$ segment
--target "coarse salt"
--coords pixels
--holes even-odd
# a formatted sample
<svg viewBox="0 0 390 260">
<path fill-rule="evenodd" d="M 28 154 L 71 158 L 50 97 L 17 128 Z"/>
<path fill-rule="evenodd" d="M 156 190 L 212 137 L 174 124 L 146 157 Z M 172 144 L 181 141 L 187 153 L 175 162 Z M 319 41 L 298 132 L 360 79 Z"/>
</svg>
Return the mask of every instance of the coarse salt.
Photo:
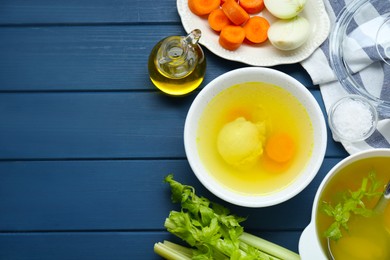
<svg viewBox="0 0 390 260">
<path fill-rule="evenodd" d="M 339 137 L 350 141 L 362 139 L 367 133 L 369 133 L 373 126 L 374 116 L 369 107 L 365 104 L 358 100 L 351 99 L 347 99 L 339 104 L 335 110 L 333 114 L 333 124 L 336 129 L 338 133 Z"/>
</svg>

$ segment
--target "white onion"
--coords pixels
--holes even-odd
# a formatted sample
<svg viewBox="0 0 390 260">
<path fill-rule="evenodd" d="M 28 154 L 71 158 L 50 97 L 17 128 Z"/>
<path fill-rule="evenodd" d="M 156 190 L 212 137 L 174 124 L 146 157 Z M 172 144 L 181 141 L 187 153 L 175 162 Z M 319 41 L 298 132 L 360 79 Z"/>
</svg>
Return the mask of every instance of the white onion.
<svg viewBox="0 0 390 260">
<path fill-rule="evenodd" d="M 310 34 L 310 25 L 306 18 L 299 16 L 286 20 L 278 20 L 271 25 L 268 31 L 268 36 L 269 40 L 273 46 L 281 50 L 292 50 L 297 48 L 304 44 L 308 38 Z"/>
<path fill-rule="evenodd" d="M 306 3 L 306 0 L 264 0 L 264 4 L 268 11 L 273 15 L 278 18 L 283 19 L 289 19 L 294 17 L 300 13 L 303 10 Z"/>
</svg>

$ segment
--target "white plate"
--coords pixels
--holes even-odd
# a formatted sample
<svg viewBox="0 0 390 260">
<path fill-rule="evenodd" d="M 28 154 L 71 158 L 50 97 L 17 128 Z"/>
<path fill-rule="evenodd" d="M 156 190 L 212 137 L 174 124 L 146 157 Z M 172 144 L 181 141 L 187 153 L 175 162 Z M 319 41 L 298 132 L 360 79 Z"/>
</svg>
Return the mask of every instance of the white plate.
<svg viewBox="0 0 390 260">
<path fill-rule="evenodd" d="M 325 40 L 328 36 L 330 29 L 330 22 L 322 0 L 308 0 L 304 9 L 300 15 L 306 18 L 310 23 L 312 30 L 308 41 L 300 47 L 291 51 L 281 51 L 272 46 L 269 41 L 258 45 L 243 44 L 241 47 L 234 51 L 229 51 L 221 47 L 218 42 L 219 35 L 210 28 L 208 24 L 207 17 L 200 17 L 192 13 L 188 6 L 188 0 L 177 0 L 177 7 L 183 26 L 187 33 L 191 32 L 194 29 L 201 29 L 202 35 L 199 42 L 213 53 L 228 60 L 238 61 L 249 65 L 260 66 L 272 66 L 280 64 L 288 64 L 300 62 L 310 56 Z M 266 10 L 256 15 L 264 16 L 271 23 L 277 20 Z"/>
</svg>

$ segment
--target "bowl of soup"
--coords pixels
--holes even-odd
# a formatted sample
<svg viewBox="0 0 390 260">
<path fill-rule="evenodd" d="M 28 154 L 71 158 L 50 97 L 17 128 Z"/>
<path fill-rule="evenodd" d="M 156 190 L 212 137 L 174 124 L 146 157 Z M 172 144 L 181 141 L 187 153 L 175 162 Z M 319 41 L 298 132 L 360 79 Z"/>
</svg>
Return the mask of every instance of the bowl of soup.
<svg viewBox="0 0 390 260">
<path fill-rule="evenodd" d="M 202 89 L 194 100 L 188 112 L 184 129 L 184 142 L 186 155 L 190 165 L 197 178 L 207 189 L 220 198 L 233 204 L 249 207 L 262 207 L 274 205 L 286 201 L 300 192 L 310 183 L 317 173 L 323 161 L 326 148 L 327 133 L 324 116 L 319 105 L 309 90 L 298 81 L 285 73 L 270 68 L 251 67 L 233 70 L 214 79 Z"/>
<path fill-rule="evenodd" d="M 331 252 L 335 260 L 364 259 L 372 259 L 381 260 L 390 259 L 390 203 L 378 204 L 390 179 L 390 149 L 370 149 L 347 157 L 334 166 L 327 174 L 318 188 L 313 204 L 311 221 L 301 235 L 299 243 L 299 252 L 302 259 L 331 259 Z"/>
</svg>

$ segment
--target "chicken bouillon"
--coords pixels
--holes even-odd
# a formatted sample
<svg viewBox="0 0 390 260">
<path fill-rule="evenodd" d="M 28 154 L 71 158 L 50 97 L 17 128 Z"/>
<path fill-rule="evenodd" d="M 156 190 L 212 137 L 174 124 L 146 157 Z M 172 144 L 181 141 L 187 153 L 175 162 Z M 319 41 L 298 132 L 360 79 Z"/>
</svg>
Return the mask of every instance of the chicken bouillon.
<svg viewBox="0 0 390 260">
<path fill-rule="evenodd" d="M 254 82 L 248 82 L 229 87 L 217 95 L 210 101 L 200 119 L 197 134 L 197 141 L 199 156 L 211 175 L 220 183 L 231 190 L 242 194 L 255 195 L 265 195 L 277 191 L 286 187 L 296 179 L 305 167 L 308 160 L 312 155 L 313 143 L 313 127 L 309 116 L 306 110 L 299 100 L 286 90 L 278 86 L 266 83 Z"/>
<path fill-rule="evenodd" d="M 349 220 L 347 223 L 348 230 L 341 228 L 342 236 L 336 241 L 331 240 L 332 252 L 336 260 L 347 260 L 351 259 L 362 260 L 369 260 L 373 259 L 378 260 L 386 260 L 390 259 L 390 202 L 383 212 L 375 212 L 374 208 L 380 197 L 380 193 L 374 196 L 363 197 L 364 208 L 374 211 L 370 215 L 364 216 L 351 212 Z M 320 197 L 320 203 L 317 209 L 317 217 L 316 224 L 323 251 L 327 253 L 327 241 L 325 237 L 325 232 L 332 224 L 334 219 L 323 212 L 323 206 L 320 204 L 326 202 L 334 206 L 343 202 L 348 194 L 359 190 L 364 179 L 372 173 L 375 177 L 376 183 L 378 183 L 377 193 L 383 192 L 385 185 L 390 179 L 390 173 L 389 169 L 390 161 L 390 157 L 375 157 L 357 161 L 346 167 L 341 170 L 330 180 Z"/>
</svg>

